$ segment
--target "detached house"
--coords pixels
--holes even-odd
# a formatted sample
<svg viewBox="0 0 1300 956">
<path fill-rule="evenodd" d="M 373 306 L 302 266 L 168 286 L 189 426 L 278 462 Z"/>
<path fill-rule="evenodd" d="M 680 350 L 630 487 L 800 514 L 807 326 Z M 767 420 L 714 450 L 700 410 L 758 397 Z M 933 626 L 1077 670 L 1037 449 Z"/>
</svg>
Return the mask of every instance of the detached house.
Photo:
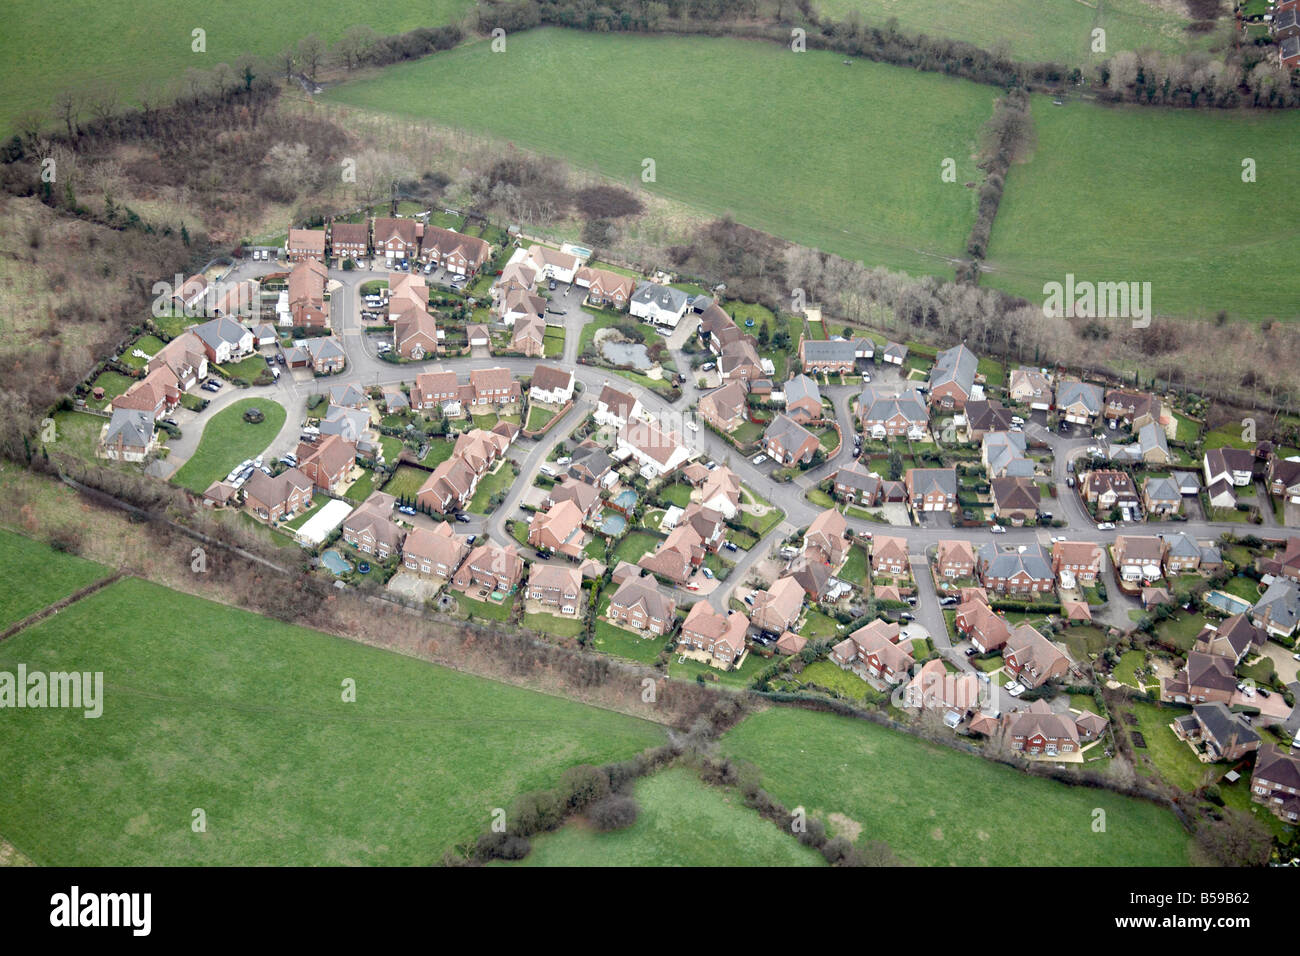
<svg viewBox="0 0 1300 956">
<path fill-rule="evenodd" d="M 208 376 L 208 360 L 205 347 L 193 330 L 189 330 L 176 337 L 151 359 L 146 367 L 146 371 L 151 374 L 163 367 L 168 368 L 176 378 L 180 391 L 186 391 Z"/>
<path fill-rule="evenodd" d="M 1249 613 L 1252 621 L 1267 630 L 1270 634 L 1281 637 L 1290 637 L 1295 631 L 1300 619 L 1300 587 L 1294 581 L 1287 578 L 1277 578 L 1268 587 L 1265 592 Z"/>
<path fill-rule="evenodd" d="M 1024 707 L 1003 717 L 1004 738 L 1012 750 L 1029 755 L 1054 756 L 1076 752 L 1081 746 L 1079 730 L 1075 717 L 1068 713 L 1056 714 L 1046 700 L 1035 700 Z"/>
<path fill-rule="evenodd" d="M 471 549 L 465 536 L 456 534 L 449 523 L 440 522 L 432 530 L 417 527 L 408 533 L 402 545 L 403 567 L 416 573 L 450 579 L 459 568 Z"/>
<path fill-rule="evenodd" d="M 596 421 L 602 425 L 621 428 L 634 420 L 644 418 L 645 412 L 638 398 L 629 393 L 621 391 L 606 383 L 599 396 L 596 409 L 593 415 Z"/>
<path fill-rule="evenodd" d="M 642 318 L 656 325 L 675 328 L 685 313 L 688 302 L 688 295 L 683 291 L 670 287 L 647 282 L 639 284 L 629 299 L 631 316 Z"/>
<path fill-rule="evenodd" d="M 341 258 L 364 259 L 370 252 L 370 225 L 367 221 L 359 224 L 343 223 L 331 223 L 330 228 L 330 251 L 333 256 Z"/>
<path fill-rule="evenodd" d="M 1182 495 L 1176 482 L 1171 477 L 1155 476 L 1146 476 L 1142 486 L 1142 499 L 1147 515 L 1176 515 L 1181 509 Z"/>
<path fill-rule="evenodd" d="M 587 289 L 586 302 L 597 307 L 612 307 L 618 310 L 626 309 L 635 289 L 635 279 L 607 270 L 583 266 L 577 270 L 574 282 L 580 287 Z"/>
<path fill-rule="evenodd" d="M 571 501 L 561 501 L 546 511 L 535 515 L 528 532 L 528 544 L 540 550 L 547 550 L 574 558 L 580 557 L 587 540 L 582 530 L 584 515 L 580 507 Z"/>
<path fill-rule="evenodd" d="M 1091 426 L 1102 412 L 1104 404 L 1102 390 L 1099 386 L 1075 380 L 1063 380 L 1058 383 L 1056 393 L 1056 405 L 1058 413 L 1068 422 L 1086 426 Z"/>
<path fill-rule="evenodd" d="M 691 609 L 683 623 L 679 639 L 679 649 L 686 652 L 694 652 L 705 655 L 712 666 L 728 669 L 738 662 L 744 655 L 746 635 L 750 623 L 744 614 L 732 611 L 725 615 L 713 609 L 707 601 L 698 601 Z"/>
<path fill-rule="evenodd" d="M 328 269 L 318 260 L 314 258 L 301 261 L 291 270 L 287 284 L 288 322 L 295 328 L 323 328 L 329 325 L 329 303 L 325 295 L 328 283 Z"/>
<path fill-rule="evenodd" d="M 1052 590 L 1055 578 L 1047 555 L 1041 545 L 1033 544 L 1002 551 L 990 543 L 982 546 L 979 551 L 978 572 L 984 588 L 1004 594 L 1034 594 Z"/>
<path fill-rule="evenodd" d="M 737 475 L 725 466 L 720 465 L 710 471 L 700 487 L 699 500 L 701 505 L 718 513 L 728 520 L 735 518 L 740 509 L 741 482 Z"/>
<path fill-rule="evenodd" d="M 1131 476 L 1126 472 L 1115 470 L 1096 470 L 1083 475 L 1081 491 L 1085 501 L 1095 505 L 1098 512 L 1106 512 L 1116 508 L 1128 507 L 1135 510 L 1139 505 L 1139 499 L 1136 487 Z"/>
<path fill-rule="evenodd" d="M 297 468 L 291 468 L 275 476 L 269 476 L 260 471 L 254 471 L 244 486 L 245 503 L 251 513 L 264 521 L 278 521 L 291 514 L 297 514 L 311 506 L 314 488 L 312 479 Z"/>
<path fill-rule="evenodd" d="M 251 329 L 228 317 L 221 317 L 193 326 L 191 330 L 201 343 L 209 362 L 221 365 L 239 361 L 254 350 L 253 333 Z"/>
<path fill-rule="evenodd" d="M 423 308 L 411 308 L 402 312 L 395 318 L 393 328 L 393 339 L 394 349 L 404 358 L 418 361 L 437 355 L 439 348 L 439 336 L 436 320 Z"/>
<path fill-rule="evenodd" d="M 985 435 L 994 432 L 1009 432 L 1013 425 L 1014 412 L 996 401 L 967 401 L 965 411 L 967 440 L 971 442 L 982 441 Z"/>
<path fill-rule="evenodd" d="M 483 239 L 464 235 L 453 230 L 426 225 L 420 238 L 420 259 L 446 270 L 454 275 L 463 276 L 476 274 L 491 256 L 491 245 Z"/>
<path fill-rule="evenodd" d="M 631 459 L 635 461 L 642 475 L 652 479 L 669 474 L 682 465 L 690 458 L 690 452 L 681 436 L 674 432 L 662 429 L 656 424 L 643 421 L 634 421 L 623 427 L 618 434 L 615 457 L 621 459 Z"/>
<path fill-rule="evenodd" d="M 1236 690 L 1237 680 L 1234 673 L 1234 661 L 1230 658 L 1194 651 L 1188 652 L 1186 666 L 1173 677 L 1161 679 L 1161 699 L 1179 703 L 1230 702 Z"/>
<path fill-rule="evenodd" d="M 288 261 L 293 262 L 300 262 L 309 258 L 321 261 L 325 260 L 326 240 L 326 232 L 322 229 L 302 229 L 290 228 L 285 248 Z"/>
<path fill-rule="evenodd" d="M 540 364 L 535 367 L 530 383 L 529 394 L 529 401 L 561 406 L 573 398 L 575 381 L 573 371 L 547 365 Z"/>
<path fill-rule="evenodd" d="M 855 461 L 838 470 L 833 477 L 834 494 L 837 498 L 853 503 L 859 503 L 868 507 L 874 507 L 879 503 L 883 483 L 881 478 Z"/>
<path fill-rule="evenodd" d="M 929 379 L 929 400 L 931 407 L 945 410 L 962 411 L 972 395 L 978 363 L 977 357 L 962 344 L 937 354 Z"/>
<path fill-rule="evenodd" d="M 958 605 L 955 614 L 954 625 L 958 633 L 970 640 L 978 652 L 988 654 L 999 650 L 1005 646 L 1011 635 L 1010 628 L 1005 619 L 992 610 L 986 602 L 977 596 L 972 596 Z"/>
<path fill-rule="evenodd" d="M 355 461 L 357 445 L 337 435 L 328 435 L 315 444 L 300 443 L 297 448 L 298 470 L 310 478 L 317 489 L 324 491 L 334 491 L 349 475 Z"/>
<path fill-rule="evenodd" d="M 1252 800 L 1265 806 L 1280 819 L 1294 823 L 1300 820 L 1300 755 L 1286 753 L 1275 744 L 1268 744 L 1259 750 L 1251 780 Z"/>
<path fill-rule="evenodd" d="M 652 579 L 628 577 L 618 588 L 610 600 L 607 617 L 615 625 L 641 632 L 646 636 L 661 636 L 670 632 L 675 624 L 676 601 L 660 593 Z"/>
<path fill-rule="evenodd" d="M 871 554 L 871 568 L 873 575 L 885 575 L 893 577 L 903 577 L 909 572 L 910 566 L 906 541 L 898 537 L 878 535 L 873 539 Z"/>
<path fill-rule="evenodd" d="M 1283 498 L 1294 504 L 1300 504 L 1300 461 L 1296 461 L 1274 457 L 1269 461 L 1267 469 L 1267 476 L 1270 493 L 1275 497 Z"/>
<path fill-rule="evenodd" d="M 515 545 L 511 544 L 503 548 L 491 542 L 487 542 L 474 547 L 453 578 L 456 588 L 464 589 L 474 586 L 488 588 L 507 593 L 513 591 L 522 580 L 524 565 Z"/>
<path fill-rule="evenodd" d="M 763 444 L 764 451 L 775 461 L 782 466 L 792 466 L 796 464 L 806 464 L 812 461 L 814 454 L 820 447 L 819 439 L 785 414 L 778 414 L 764 433 Z"/>
<path fill-rule="evenodd" d="M 779 577 L 767 590 L 759 590 L 754 593 L 754 598 L 752 620 L 755 625 L 765 631 L 777 634 L 793 629 L 801 614 L 805 593 L 802 587 L 792 576 Z"/>
<path fill-rule="evenodd" d="M 133 383 L 125 393 L 111 400 L 111 407 L 114 412 L 128 410 L 138 411 L 148 413 L 151 418 L 158 418 L 175 408 L 180 401 L 182 390 L 176 376 L 167 365 L 160 365 L 148 373 L 145 378 Z"/>
<path fill-rule="evenodd" d="M 904 479 L 909 501 L 914 512 L 935 512 L 950 511 L 957 506 L 958 483 L 955 468 L 913 468 L 906 471 Z"/>
<path fill-rule="evenodd" d="M 501 366 L 485 369 L 475 369 L 470 372 L 470 406 L 476 410 L 505 406 L 519 402 L 523 398 L 520 383 L 514 379 L 509 369 Z"/>
<path fill-rule="evenodd" d="M 460 405 L 460 387 L 456 372 L 452 371 L 434 371 L 418 373 L 410 395 L 410 403 L 413 410 L 424 411 L 439 408 L 446 414 L 459 414 L 461 410 Z"/>
<path fill-rule="evenodd" d="M 1052 567 L 1062 588 L 1090 587 L 1095 585 L 1102 569 L 1104 549 L 1097 543 L 1083 541 L 1060 541 L 1053 544 L 1051 553 Z"/>
<path fill-rule="evenodd" d="M 1056 646 L 1033 627 L 1022 624 L 1012 631 L 1003 652 L 1004 668 L 1013 678 L 1031 688 L 1037 688 L 1052 679 L 1064 676 L 1069 668 L 1069 660 Z"/>
<path fill-rule="evenodd" d="M 374 218 L 373 225 L 373 245 L 376 255 L 382 255 L 390 262 L 417 258 L 419 248 L 419 238 L 415 219 L 383 218 Z"/>
<path fill-rule="evenodd" d="M 826 340 L 820 340 L 801 337 L 799 344 L 800 364 L 804 373 L 828 375 L 836 374 L 847 375 L 855 372 L 859 361 L 870 360 L 874 355 L 874 343 L 868 338 L 852 339 L 834 338 Z"/>
<path fill-rule="evenodd" d="M 1036 483 L 1028 478 L 1020 477 L 1002 477 L 992 479 L 991 488 L 995 516 L 1017 523 L 1033 520 L 1037 515 L 1040 502 L 1040 491 Z"/>
<path fill-rule="evenodd" d="M 938 574 L 948 580 L 974 576 L 977 560 L 973 545 L 968 540 L 941 540 L 937 545 L 936 568 Z"/>
<path fill-rule="evenodd" d="M 857 400 L 858 412 L 863 431 L 867 436 L 877 440 L 905 436 L 917 440 L 923 438 L 928 424 L 928 411 L 918 392 L 914 388 L 906 387 L 901 390 L 877 386 L 867 386 Z"/>
<path fill-rule="evenodd" d="M 576 615 L 581 604 L 582 584 L 582 575 L 576 568 L 545 564 L 534 564 L 531 568 L 526 592 L 529 599 L 539 602 L 547 606 L 559 609 L 561 613 L 568 615 Z"/>
<path fill-rule="evenodd" d="M 394 496 L 376 490 L 343 521 L 343 539 L 365 554 L 372 555 L 381 561 L 399 553 L 405 534 L 402 528 L 392 520 L 391 515 L 395 502 Z"/>
<path fill-rule="evenodd" d="M 847 554 L 847 545 L 845 539 L 847 528 L 847 522 L 844 516 L 834 508 L 829 508 L 819 514 L 810 525 L 805 534 L 803 550 L 804 556 L 810 560 L 828 564 L 833 568 L 838 568 Z"/>
<path fill-rule="evenodd" d="M 1049 411 L 1052 403 L 1052 385 L 1050 376 L 1040 370 L 1022 367 L 1009 372 L 1008 395 L 1015 402 L 1029 406 L 1033 410 Z"/>
<path fill-rule="evenodd" d="M 712 426 L 725 433 L 729 433 L 745 421 L 747 412 L 747 389 L 740 381 L 732 380 L 721 387 L 706 394 L 700 398 L 697 408 L 699 415 Z"/>
<path fill-rule="evenodd" d="M 1147 536 L 1118 535 L 1111 550 L 1116 571 L 1125 582 L 1154 581 L 1161 577 L 1164 554 L 1164 544 L 1158 536 Z"/>
<path fill-rule="evenodd" d="M 896 685 L 908 679 L 915 661 L 910 652 L 900 644 L 899 624 L 878 619 L 855 631 L 831 650 L 830 659 L 843 669 L 853 672 L 865 680 L 869 677 L 881 680 L 890 685 Z"/>
<path fill-rule="evenodd" d="M 1236 487 L 1248 486 L 1252 482 L 1255 459 L 1253 453 L 1247 450 L 1223 447 L 1206 451 L 1203 457 L 1203 469 L 1207 488 L 1211 488 L 1217 483 L 1224 482 Z"/>
<path fill-rule="evenodd" d="M 140 462 L 159 447 L 153 413 L 144 410 L 115 408 L 111 418 L 102 427 L 96 450 L 97 456 L 114 460 Z"/>
<path fill-rule="evenodd" d="M 789 380 L 784 387 L 786 414 L 801 425 L 805 425 L 812 421 L 819 420 L 825 417 L 820 392 L 816 382 L 806 375 L 801 374 Z"/>
</svg>

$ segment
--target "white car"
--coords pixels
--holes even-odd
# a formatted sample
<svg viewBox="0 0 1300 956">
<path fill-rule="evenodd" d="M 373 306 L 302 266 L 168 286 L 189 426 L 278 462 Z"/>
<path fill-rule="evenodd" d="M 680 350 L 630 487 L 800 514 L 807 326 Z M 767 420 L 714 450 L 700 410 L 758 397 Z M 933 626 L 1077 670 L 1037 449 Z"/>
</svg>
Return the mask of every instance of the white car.
<svg viewBox="0 0 1300 956">
<path fill-rule="evenodd" d="M 1115 529 L 1115 525 L 1110 522 L 1105 522 L 1098 525 L 1098 530 L 1107 531 L 1111 531 Z"/>
<path fill-rule="evenodd" d="M 687 428 L 694 432 L 699 432 L 699 427 L 697 423 L 693 421 L 689 421 L 685 424 Z"/>
<path fill-rule="evenodd" d="M 1012 683 L 1005 685 L 1004 689 L 1011 697 L 1018 697 L 1023 694 L 1026 688 L 1018 683 L 1013 681 Z"/>
<path fill-rule="evenodd" d="M 994 534 L 1003 534 L 1007 533 L 1006 528 L 1001 525 L 993 525 L 990 531 Z"/>
<path fill-rule="evenodd" d="M 1067 539 L 1063 536 L 1052 536 L 1050 539 L 1051 543 L 1056 543 L 1061 542 Z"/>
<path fill-rule="evenodd" d="M 1100 457 L 1102 453 L 1100 448 L 1096 446 L 1089 446 L 1086 450 L 1087 454 L 1094 457 Z"/>
<path fill-rule="evenodd" d="M 764 454 L 760 454 L 752 459 L 752 464 L 756 465 L 760 465 L 767 461 L 767 456 Z"/>
</svg>

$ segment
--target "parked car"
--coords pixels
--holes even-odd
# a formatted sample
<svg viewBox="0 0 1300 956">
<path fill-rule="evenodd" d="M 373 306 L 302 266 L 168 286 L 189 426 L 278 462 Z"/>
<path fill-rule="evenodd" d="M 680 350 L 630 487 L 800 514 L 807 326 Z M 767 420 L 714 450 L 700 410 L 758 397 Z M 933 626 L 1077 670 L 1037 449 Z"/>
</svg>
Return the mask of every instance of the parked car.
<svg viewBox="0 0 1300 956">
<path fill-rule="evenodd" d="M 471 523 L 471 518 L 463 513 L 456 513 L 455 518 L 456 521 L 462 523 Z"/>
<path fill-rule="evenodd" d="M 1013 682 L 1004 686 L 1004 690 L 1012 697 L 1018 697 L 1023 694 L 1026 688 L 1022 685 L 1016 682 Z"/>
<path fill-rule="evenodd" d="M 716 367 L 715 363 L 709 362 L 701 366 L 701 370 L 706 372 L 711 371 Z"/>
<path fill-rule="evenodd" d="M 466 543 L 469 545 L 473 545 L 477 539 L 477 534 L 470 534 L 466 536 Z"/>
<path fill-rule="evenodd" d="M 414 516 L 417 512 L 414 507 L 407 505 L 400 505 L 397 510 L 402 514 L 410 516 Z"/>
<path fill-rule="evenodd" d="M 864 531 L 857 533 L 857 537 L 866 539 L 867 540 L 872 540 L 872 532 L 868 531 Z"/>
<path fill-rule="evenodd" d="M 567 456 L 563 456 L 556 459 L 556 464 L 562 466 L 568 466 L 571 462 L 571 457 Z"/>
<path fill-rule="evenodd" d="M 759 454 L 752 459 L 752 464 L 757 465 L 761 465 L 768 460 L 766 454 Z"/>
<path fill-rule="evenodd" d="M 696 422 L 692 421 L 688 421 L 686 425 L 687 428 L 694 432 L 699 432 L 699 426 Z"/>
<path fill-rule="evenodd" d="M 977 652 L 974 647 L 968 647 L 964 652 L 967 657 L 973 657 Z"/>
<path fill-rule="evenodd" d="M 1103 522 L 1098 525 L 1098 530 L 1106 531 L 1110 531 L 1115 530 L 1115 525 L 1111 522 Z"/>
<path fill-rule="evenodd" d="M 752 606 L 754 603 L 754 598 L 752 594 L 747 594 L 744 599 L 744 602 Z"/>
<path fill-rule="evenodd" d="M 706 578 L 711 580 L 714 579 L 714 575 L 712 571 L 707 567 L 703 567 L 702 572 Z"/>
<path fill-rule="evenodd" d="M 548 284 L 548 289 L 552 291 L 556 289 L 557 285 L 556 281 L 553 279 L 551 279 Z"/>
<path fill-rule="evenodd" d="M 287 363 L 283 354 L 284 353 L 276 353 L 276 360 L 279 365 L 283 366 Z"/>
<path fill-rule="evenodd" d="M 727 550 L 735 553 L 738 549 L 737 545 L 733 542 L 729 541 L 723 541 L 723 547 Z M 1297 659 L 1300 659 L 1300 655 L 1297 655 Z"/>
<path fill-rule="evenodd" d="M 558 309 L 552 308 L 548 308 L 545 310 L 547 314 L 558 315 L 562 316 L 567 314 L 567 310 Z"/>
<path fill-rule="evenodd" d="M 1006 528 L 1001 525 L 993 525 L 990 530 L 992 534 L 1003 534 L 1007 533 Z"/>
</svg>

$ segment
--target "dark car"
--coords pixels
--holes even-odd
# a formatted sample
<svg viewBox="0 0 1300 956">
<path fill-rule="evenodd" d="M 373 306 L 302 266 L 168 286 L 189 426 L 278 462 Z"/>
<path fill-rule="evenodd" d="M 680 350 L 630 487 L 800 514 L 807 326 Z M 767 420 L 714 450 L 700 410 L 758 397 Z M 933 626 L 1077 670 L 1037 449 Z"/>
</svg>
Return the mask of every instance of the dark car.
<svg viewBox="0 0 1300 956">
<path fill-rule="evenodd" d="M 969 657 L 973 657 L 976 653 L 976 649 L 974 647 L 970 647 L 965 650 L 965 655 Z"/>
<path fill-rule="evenodd" d="M 557 285 L 556 281 L 553 279 L 548 282 L 548 289 L 552 291 L 556 289 Z"/>
<path fill-rule="evenodd" d="M 285 365 L 286 361 L 283 353 L 277 353 L 276 358 L 277 363 L 281 365 Z"/>
<path fill-rule="evenodd" d="M 725 541 L 722 546 L 729 551 L 734 552 L 738 550 L 737 545 L 729 541 Z"/>
<path fill-rule="evenodd" d="M 462 523 L 469 523 L 472 521 L 470 517 L 462 513 L 458 513 L 454 515 L 456 521 Z"/>
<path fill-rule="evenodd" d="M 264 359 L 267 366 L 272 366 L 276 363 L 272 356 L 265 356 Z"/>
</svg>

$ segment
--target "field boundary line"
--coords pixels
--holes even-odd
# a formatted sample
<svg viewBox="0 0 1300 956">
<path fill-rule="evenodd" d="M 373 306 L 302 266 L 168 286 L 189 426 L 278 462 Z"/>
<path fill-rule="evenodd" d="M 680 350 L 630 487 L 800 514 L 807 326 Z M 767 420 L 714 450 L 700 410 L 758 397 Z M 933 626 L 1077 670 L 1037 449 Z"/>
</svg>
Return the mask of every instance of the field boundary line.
<svg viewBox="0 0 1300 956">
<path fill-rule="evenodd" d="M 30 627 L 127 576 L 128 572 L 121 570 L 82 588 L 15 623 L 0 634 L 0 643 L 23 630 Z"/>
</svg>

